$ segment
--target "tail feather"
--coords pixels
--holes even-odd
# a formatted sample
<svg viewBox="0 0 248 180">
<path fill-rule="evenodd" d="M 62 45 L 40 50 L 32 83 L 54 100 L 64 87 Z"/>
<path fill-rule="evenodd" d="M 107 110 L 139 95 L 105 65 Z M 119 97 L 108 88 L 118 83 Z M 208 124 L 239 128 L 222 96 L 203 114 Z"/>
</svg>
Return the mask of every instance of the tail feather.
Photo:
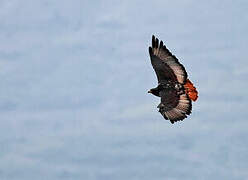
<svg viewBox="0 0 248 180">
<path fill-rule="evenodd" d="M 198 93 L 192 82 L 188 79 L 187 79 L 185 84 L 184 87 L 187 94 L 191 100 L 196 101 L 198 97 Z"/>
</svg>

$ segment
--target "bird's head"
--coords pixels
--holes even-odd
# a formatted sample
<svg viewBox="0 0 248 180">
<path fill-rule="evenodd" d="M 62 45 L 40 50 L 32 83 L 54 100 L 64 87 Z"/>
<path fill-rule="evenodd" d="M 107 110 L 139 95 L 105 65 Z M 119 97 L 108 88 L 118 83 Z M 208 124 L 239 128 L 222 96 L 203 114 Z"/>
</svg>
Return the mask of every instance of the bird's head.
<svg viewBox="0 0 248 180">
<path fill-rule="evenodd" d="M 147 92 L 150 93 L 156 96 L 159 96 L 159 92 L 157 88 L 152 88 L 154 89 L 151 89 Z"/>
</svg>

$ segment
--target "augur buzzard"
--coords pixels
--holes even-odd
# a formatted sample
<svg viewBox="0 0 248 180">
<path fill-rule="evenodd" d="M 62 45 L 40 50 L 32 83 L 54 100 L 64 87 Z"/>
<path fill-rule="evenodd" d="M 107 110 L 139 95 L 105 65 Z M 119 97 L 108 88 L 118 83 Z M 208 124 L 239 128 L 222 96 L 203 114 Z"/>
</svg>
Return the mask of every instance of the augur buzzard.
<svg viewBox="0 0 248 180">
<path fill-rule="evenodd" d="M 166 120 L 170 120 L 171 123 L 182 120 L 188 116 L 186 115 L 190 115 L 192 108 L 192 101 L 190 100 L 196 101 L 198 97 L 198 93 L 196 89 L 188 78 L 187 73 L 184 67 L 178 60 L 166 47 L 163 43 L 163 41 L 159 41 L 153 34 L 152 39 L 152 47 L 149 47 L 149 51 L 151 62 L 157 76 L 158 82 L 158 86 L 149 90 L 148 93 L 152 93 L 152 94 L 161 98 L 161 103 L 156 107 L 159 108 L 159 111 Z"/>
</svg>

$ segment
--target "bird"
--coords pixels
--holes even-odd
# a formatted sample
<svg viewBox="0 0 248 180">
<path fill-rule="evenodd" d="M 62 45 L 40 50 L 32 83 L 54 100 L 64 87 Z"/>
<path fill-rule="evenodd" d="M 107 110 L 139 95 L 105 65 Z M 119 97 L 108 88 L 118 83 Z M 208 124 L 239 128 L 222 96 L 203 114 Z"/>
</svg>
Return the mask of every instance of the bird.
<svg viewBox="0 0 248 180">
<path fill-rule="evenodd" d="M 172 124 L 178 121 L 184 120 L 187 116 L 191 114 L 192 108 L 192 101 L 196 101 L 198 98 L 198 92 L 192 82 L 188 78 L 188 76 L 184 66 L 180 63 L 176 56 L 171 53 L 164 44 L 162 40 L 160 41 L 152 34 L 152 44 L 149 48 L 149 53 L 152 66 L 155 72 L 157 77 L 158 83 L 157 87 L 151 89 L 147 92 L 159 97 L 160 97 L 161 101 L 157 107 L 159 112 L 161 113 L 165 120 L 169 120 Z"/>
</svg>

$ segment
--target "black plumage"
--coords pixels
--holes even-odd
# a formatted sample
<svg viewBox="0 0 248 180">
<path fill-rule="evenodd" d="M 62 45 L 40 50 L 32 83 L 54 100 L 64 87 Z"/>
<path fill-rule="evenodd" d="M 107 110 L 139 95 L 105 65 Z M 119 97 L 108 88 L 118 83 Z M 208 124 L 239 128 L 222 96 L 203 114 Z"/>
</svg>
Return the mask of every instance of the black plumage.
<svg viewBox="0 0 248 180">
<path fill-rule="evenodd" d="M 151 62 L 157 76 L 158 82 L 158 86 L 148 91 L 150 93 L 161 98 L 161 102 L 158 106 L 160 112 L 164 118 L 170 120 L 171 123 L 182 120 L 188 116 L 191 112 L 192 108 L 192 102 L 185 88 L 187 85 L 186 83 L 190 82 L 193 88 L 193 84 L 187 79 L 188 77 L 187 73 L 184 67 L 178 60 L 166 47 L 163 42 L 158 40 L 155 36 L 152 36 L 152 47 L 149 47 L 149 51 Z M 196 88 L 195 91 L 197 93 Z"/>
</svg>

